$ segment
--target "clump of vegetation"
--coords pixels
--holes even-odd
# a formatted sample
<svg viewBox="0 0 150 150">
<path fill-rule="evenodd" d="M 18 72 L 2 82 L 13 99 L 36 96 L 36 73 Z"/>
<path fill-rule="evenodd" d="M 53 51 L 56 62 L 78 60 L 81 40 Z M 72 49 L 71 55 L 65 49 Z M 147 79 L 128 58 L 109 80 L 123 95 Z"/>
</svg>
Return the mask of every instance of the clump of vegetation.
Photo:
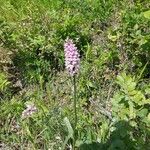
<svg viewBox="0 0 150 150">
<path fill-rule="evenodd" d="M 150 115 L 149 111 L 150 101 L 150 85 L 149 81 L 150 74 L 149 70 L 150 66 L 150 28 L 150 4 L 146 1 L 136 1 L 124 0 L 120 1 L 108 0 L 83 0 L 85 1 L 75 0 L 70 1 L 62 0 L 4 0 L 0 0 L 0 124 L 1 130 L 0 149 L 42 149 L 46 150 L 50 149 L 54 150 L 63 149 L 77 149 L 86 150 L 90 149 L 97 150 L 103 149 L 114 150 L 118 149 L 127 150 L 148 150 L 150 146 Z M 75 119 L 73 114 L 74 108 L 73 85 L 71 77 L 66 73 L 65 64 L 64 43 L 68 37 L 73 40 L 80 54 L 80 69 L 79 73 L 76 77 L 76 110 L 77 124 L 74 126 Z"/>
</svg>

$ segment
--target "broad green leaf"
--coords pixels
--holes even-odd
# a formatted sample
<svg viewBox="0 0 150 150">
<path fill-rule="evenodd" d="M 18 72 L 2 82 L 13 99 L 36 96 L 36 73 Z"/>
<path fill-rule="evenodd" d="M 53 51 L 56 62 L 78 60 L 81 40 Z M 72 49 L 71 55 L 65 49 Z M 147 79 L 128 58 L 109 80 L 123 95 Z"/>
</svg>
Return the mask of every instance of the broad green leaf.
<svg viewBox="0 0 150 150">
<path fill-rule="evenodd" d="M 146 116 L 148 112 L 148 109 L 145 108 L 137 112 L 137 115 L 142 118 Z"/>
<path fill-rule="evenodd" d="M 124 77 L 123 79 L 122 75 L 118 75 L 117 78 L 117 83 L 120 84 L 124 84 Z"/>
<path fill-rule="evenodd" d="M 74 134 L 72 127 L 68 118 L 66 116 L 64 119 L 64 122 L 68 130 L 68 135 L 65 140 L 63 144 L 62 149 L 64 150 L 67 143 L 70 138 L 74 139 L 73 138 L 73 132 Z"/>
<path fill-rule="evenodd" d="M 150 10 L 143 12 L 144 17 L 148 19 L 150 19 Z"/>
<path fill-rule="evenodd" d="M 73 129 L 68 118 L 66 116 L 64 119 L 64 122 L 67 128 L 68 128 L 68 132 L 70 136 L 73 136 Z"/>
<path fill-rule="evenodd" d="M 145 89 L 145 93 L 148 94 L 150 94 L 150 88 L 149 87 Z"/>
<path fill-rule="evenodd" d="M 136 127 L 137 125 L 138 124 L 134 121 L 130 121 L 130 125 L 133 127 Z"/>
<path fill-rule="evenodd" d="M 145 117 L 142 121 L 146 123 L 149 128 L 150 126 L 150 112 L 147 117 Z"/>
</svg>

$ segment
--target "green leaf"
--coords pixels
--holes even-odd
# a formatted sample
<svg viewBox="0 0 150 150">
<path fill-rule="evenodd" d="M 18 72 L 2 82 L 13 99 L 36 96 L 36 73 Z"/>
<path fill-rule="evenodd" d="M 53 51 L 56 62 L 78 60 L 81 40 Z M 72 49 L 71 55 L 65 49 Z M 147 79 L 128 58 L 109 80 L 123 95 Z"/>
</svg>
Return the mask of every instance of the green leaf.
<svg viewBox="0 0 150 150">
<path fill-rule="evenodd" d="M 93 88 L 94 88 L 94 86 L 92 82 L 88 81 L 87 80 L 87 85 L 90 89 L 90 87 Z"/>
<path fill-rule="evenodd" d="M 145 117 L 142 121 L 146 123 L 147 126 L 150 127 L 150 112 L 147 117 Z M 149 128 L 149 129 L 150 129 L 150 128 Z"/>
<path fill-rule="evenodd" d="M 87 60 L 91 59 L 92 53 L 91 48 L 88 42 L 87 46 L 87 50 L 85 55 Z"/>
<path fill-rule="evenodd" d="M 138 111 L 137 115 L 142 118 L 146 116 L 148 112 L 148 109 L 145 108 L 143 109 L 139 111 Z"/>
<path fill-rule="evenodd" d="M 68 135 L 65 140 L 63 144 L 62 149 L 64 150 L 67 143 L 70 138 L 73 138 L 73 132 L 74 134 L 73 129 L 68 118 L 66 116 L 64 119 L 64 122 L 68 130 Z"/>
<path fill-rule="evenodd" d="M 130 115 L 129 113 L 130 119 L 132 119 L 136 117 L 136 116 L 134 108 L 134 106 L 133 102 L 129 101 L 128 104 L 129 102 L 129 107 Z"/>
<path fill-rule="evenodd" d="M 143 12 L 144 17 L 148 19 L 150 19 L 150 10 Z"/>
<path fill-rule="evenodd" d="M 120 85 L 124 84 L 124 81 L 123 74 L 119 75 L 117 77 L 117 83 Z"/>
<path fill-rule="evenodd" d="M 73 136 L 73 129 L 68 118 L 66 116 L 64 119 L 64 122 L 67 128 L 68 128 L 68 132 L 70 136 Z"/>
<path fill-rule="evenodd" d="M 113 35 L 110 33 L 108 33 L 108 39 L 109 39 L 114 42 L 118 40 L 120 36 L 120 33 L 115 34 L 117 35 Z"/>
<path fill-rule="evenodd" d="M 130 121 L 130 125 L 133 127 L 137 127 L 137 123 L 134 121 Z"/>
<path fill-rule="evenodd" d="M 150 121 L 150 114 L 149 112 L 147 119 L 148 118 L 149 123 Z"/>
<path fill-rule="evenodd" d="M 149 87 L 145 89 L 145 93 L 148 94 L 150 94 L 150 88 Z"/>
</svg>

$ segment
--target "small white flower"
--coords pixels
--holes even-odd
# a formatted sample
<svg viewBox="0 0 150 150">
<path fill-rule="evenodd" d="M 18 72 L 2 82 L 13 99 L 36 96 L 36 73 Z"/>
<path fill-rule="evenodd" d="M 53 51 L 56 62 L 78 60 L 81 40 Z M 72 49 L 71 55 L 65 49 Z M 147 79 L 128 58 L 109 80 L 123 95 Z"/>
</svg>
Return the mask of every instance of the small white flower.
<svg viewBox="0 0 150 150">
<path fill-rule="evenodd" d="M 37 109 L 35 105 L 33 104 L 26 104 L 26 108 L 27 107 L 22 113 L 22 117 L 23 119 L 29 117 L 34 113 L 37 112 Z"/>
</svg>

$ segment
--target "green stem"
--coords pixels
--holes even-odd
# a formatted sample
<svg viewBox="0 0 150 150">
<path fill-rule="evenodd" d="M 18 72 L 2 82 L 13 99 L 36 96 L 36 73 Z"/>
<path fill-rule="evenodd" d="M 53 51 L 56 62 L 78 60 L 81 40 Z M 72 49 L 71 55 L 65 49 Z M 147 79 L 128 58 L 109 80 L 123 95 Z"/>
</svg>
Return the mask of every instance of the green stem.
<svg viewBox="0 0 150 150">
<path fill-rule="evenodd" d="M 76 78 L 74 74 L 73 78 L 73 82 L 74 94 L 74 135 L 73 146 L 73 150 L 75 150 L 76 136 L 76 130 L 77 120 L 77 116 L 76 103 Z"/>
</svg>

